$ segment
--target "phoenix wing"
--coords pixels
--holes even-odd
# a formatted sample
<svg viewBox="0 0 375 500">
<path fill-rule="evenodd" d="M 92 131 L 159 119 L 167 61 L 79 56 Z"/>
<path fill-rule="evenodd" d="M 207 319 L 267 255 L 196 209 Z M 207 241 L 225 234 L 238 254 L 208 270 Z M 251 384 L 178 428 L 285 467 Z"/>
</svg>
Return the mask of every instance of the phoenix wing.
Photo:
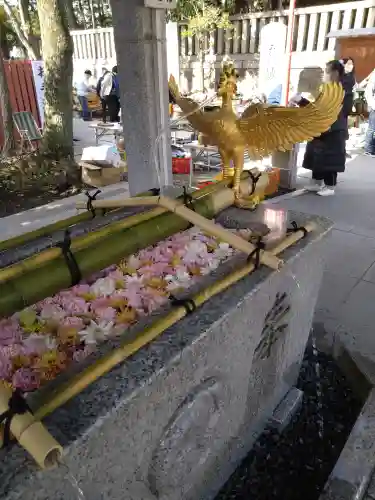
<svg viewBox="0 0 375 500">
<path fill-rule="evenodd" d="M 299 108 L 288 108 L 276 106 L 265 107 L 260 104 L 253 105 L 246 109 L 241 118 L 237 121 L 237 125 L 248 145 L 248 151 L 251 158 L 258 159 L 268 155 L 277 150 L 285 151 L 292 149 L 293 145 L 299 142 L 309 141 L 327 131 L 336 120 L 341 109 L 344 96 L 344 91 L 340 83 L 328 83 L 322 85 L 321 92 L 315 102 Z"/>
<path fill-rule="evenodd" d="M 197 130 L 207 136 L 215 132 L 219 133 L 222 132 L 223 125 L 221 120 L 217 120 L 216 111 L 208 112 L 210 113 L 204 112 L 203 108 L 200 108 L 201 105 L 192 100 L 192 99 L 181 97 L 178 86 L 173 76 L 171 74 L 169 81 L 169 88 L 178 105 L 181 109 L 186 118 L 195 130 Z"/>
</svg>

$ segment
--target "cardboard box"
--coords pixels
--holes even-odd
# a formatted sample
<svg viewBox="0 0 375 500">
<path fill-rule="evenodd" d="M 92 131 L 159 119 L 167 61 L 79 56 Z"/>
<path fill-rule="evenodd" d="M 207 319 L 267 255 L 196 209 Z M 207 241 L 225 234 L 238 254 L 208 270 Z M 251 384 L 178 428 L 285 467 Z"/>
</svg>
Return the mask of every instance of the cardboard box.
<svg viewBox="0 0 375 500">
<path fill-rule="evenodd" d="M 84 162 L 94 162 L 99 165 L 106 166 L 118 166 L 121 160 L 120 155 L 116 147 L 112 145 L 101 145 L 103 146 L 90 147 L 84 148 L 82 154 L 81 160 Z"/>
<path fill-rule="evenodd" d="M 84 183 L 94 187 L 102 187 L 120 182 L 126 179 L 127 166 L 122 166 L 116 167 L 102 166 L 97 164 L 86 162 L 80 162 L 82 173 L 81 179 Z"/>
</svg>

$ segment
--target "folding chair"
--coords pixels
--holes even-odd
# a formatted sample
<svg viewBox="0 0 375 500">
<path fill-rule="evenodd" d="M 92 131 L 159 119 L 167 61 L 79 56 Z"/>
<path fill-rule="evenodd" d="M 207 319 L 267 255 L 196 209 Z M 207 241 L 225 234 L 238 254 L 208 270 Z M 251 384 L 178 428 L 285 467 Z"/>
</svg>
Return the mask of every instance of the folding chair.
<svg viewBox="0 0 375 500">
<path fill-rule="evenodd" d="M 13 113 L 13 120 L 19 134 L 21 138 L 21 152 L 25 151 L 24 150 L 25 144 L 29 145 L 32 151 L 38 150 L 38 146 L 34 145 L 43 139 L 42 132 L 35 121 L 34 117 L 30 111 L 23 111 L 19 112 Z"/>
</svg>

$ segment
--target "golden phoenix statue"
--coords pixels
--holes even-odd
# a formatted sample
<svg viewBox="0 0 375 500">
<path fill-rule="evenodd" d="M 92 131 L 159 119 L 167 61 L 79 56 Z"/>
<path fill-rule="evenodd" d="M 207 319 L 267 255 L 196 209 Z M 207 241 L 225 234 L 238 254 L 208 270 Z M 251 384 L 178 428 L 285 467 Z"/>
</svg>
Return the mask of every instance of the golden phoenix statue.
<svg viewBox="0 0 375 500">
<path fill-rule="evenodd" d="M 257 160 L 270 155 L 277 150 L 284 151 L 292 149 L 293 145 L 299 142 L 309 141 L 327 131 L 336 120 L 341 109 L 344 93 L 341 84 L 335 83 L 322 84 L 319 94 L 315 101 L 304 107 L 289 107 L 273 106 L 259 103 L 249 105 L 239 118 L 234 111 L 232 102 L 237 90 L 237 73 L 232 63 L 224 65 L 221 75 L 217 94 L 222 100 L 222 107 L 216 111 L 204 112 L 197 103 L 190 99 L 181 97 L 177 84 L 172 75 L 169 81 L 169 88 L 179 106 L 194 129 L 202 133 L 204 143 L 217 146 L 223 163 L 223 178 L 226 179 L 233 175 L 233 189 L 235 193 L 236 206 L 243 208 L 253 208 L 253 199 L 241 196 L 240 187 L 241 174 L 244 166 L 244 152 L 248 152 L 250 159 Z M 233 160 L 234 174 L 230 167 Z"/>
</svg>

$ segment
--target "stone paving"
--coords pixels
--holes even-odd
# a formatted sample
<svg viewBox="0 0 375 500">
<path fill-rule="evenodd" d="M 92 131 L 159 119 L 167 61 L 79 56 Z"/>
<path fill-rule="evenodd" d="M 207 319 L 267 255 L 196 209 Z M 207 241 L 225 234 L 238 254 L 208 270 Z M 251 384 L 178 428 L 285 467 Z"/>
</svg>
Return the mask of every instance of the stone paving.
<svg viewBox="0 0 375 500">
<path fill-rule="evenodd" d="M 374 330 L 375 320 L 375 159 L 360 155 L 348 163 L 346 172 L 341 174 L 335 197 L 324 198 L 308 193 L 292 198 L 279 201 L 277 205 L 291 209 L 327 217 L 336 222 L 331 237 L 327 239 L 327 249 L 326 267 L 314 319 L 314 324 L 323 324 L 328 337 L 324 339 L 333 349 L 340 341 L 355 353 L 375 363 L 375 334 Z M 365 496 L 355 497 L 367 500 L 375 500 L 375 477 L 374 475 Z"/>
<path fill-rule="evenodd" d="M 374 333 L 375 313 L 375 159 L 360 155 L 348 163 L 346 172 L 341 174 L 335 197 L 322 198 L 310 193 L 280 201 L 278 205 L 303 212 L 327 217 L 336 222 L 331 237 L 327 242 L 327 255 L 326 268 L 317 307 L 315 320 L 324 323 L 333 343 L 337 337 L 352 348 L 375 361 L 375 337 Z"/>
</svg>

